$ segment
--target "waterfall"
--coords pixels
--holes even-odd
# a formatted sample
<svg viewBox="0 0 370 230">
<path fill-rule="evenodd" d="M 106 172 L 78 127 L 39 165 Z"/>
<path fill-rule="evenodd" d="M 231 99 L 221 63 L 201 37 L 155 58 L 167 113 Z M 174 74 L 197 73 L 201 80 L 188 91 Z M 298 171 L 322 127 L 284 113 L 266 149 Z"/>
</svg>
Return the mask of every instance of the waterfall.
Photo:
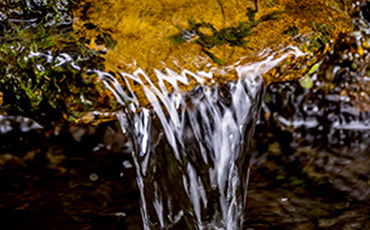
<svg viewBox="0 0 370 230">
<path fill-rule="evenodd" d="M 133 74 L 121 72 L 119 74 L 121 82 L 110 73 L 98 72 L 98 74 L 120 102 L 125 105 L 125 109 L 117 115 L 123 130 L 131 139 L 133 148 L 132 154 L 134 159 L 137 173 L 137 182 L 140 192 L 142 217 L 144 229 L 217 229 L 234 230 L 242 228 L 247 195 L 249 165 L 251 156 L 251 141 L 264 90 L 264 75 L 288 57 L 305 55 L 294 47 L 289 47 L 281 54 L 271 54 L 262 61 L 243 65 L 233 65 L 238 75 L 236 80 L 222 84 L 207 85 L 205 79 L 213 76 L 212 72 L 200 72 L 194 73 L 184 69 L 179 75 L 170 69 L 163 71 L 155 70 L 156 80 L 155 84 L 151 79 L 140 67 Z M 138 97 L 130 87 L 129 81 L 135 81 L 136 88 L 140 86 L 150 106 L 142 106 L 138 101 Z M 200 85 L 187 92 L 180 90 L 179 84 L 188 84 L 189 77 L 195 78 Z"/>
</svg>

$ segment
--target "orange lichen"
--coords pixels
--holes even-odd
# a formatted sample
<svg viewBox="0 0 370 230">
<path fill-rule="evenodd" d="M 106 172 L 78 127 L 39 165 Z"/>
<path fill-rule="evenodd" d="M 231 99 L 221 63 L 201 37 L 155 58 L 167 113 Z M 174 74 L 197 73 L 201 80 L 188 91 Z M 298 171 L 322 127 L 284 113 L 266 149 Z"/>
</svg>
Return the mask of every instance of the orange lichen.
<svg viewBox="0 0 370 230">
<path fill-rule="evenodd" d="M 260 52 L 267 49 L 271 52 L 278 52 L 289 46 L 295 46 L 307 54 L 304 58 L 296 59 L 291 58 L 279 67 L 280 71 L 273 70 L 265 76 L 268 82 L 294 79 L 298 77 L 312 65 L 322 59 L 323 55 L 331 49 L 332 42 L 339 38 L 341 34 L 350 32 L 352 27 L 350 18 L 345 10 L 345 6 L 342 1 L 334 0 L 318 0 L 314 1 L 304 0 L 258 0 L 258 11 L 255 16 L 256 23 L 252 22 L 249 14 L 255 7 L 252 0 L 162 0 L 158 1 L 136 0 L 106 0 L 102 1 L 86 0 L 75 10 L 74 29 L 79 32 L 79 36 L 89 41 L 86 45 L 90 48 L 105 51 L 105 65 L 108 71 L 119 71 L 131 73 L 138 68 L 142 68 L 150 77 L 153 82 L 157 82 L 154 71 L 169 68 L 178 73 L 185 69 L 195 72 L 200 71 L 208 71 L 213 67 L 224 71 L 214 75 L 216 82 L 222 82 L 235 79 L 237 73 L 231 68 L 227 69 L 223 68 L 239 61 L 241 65 L 258 61 Z M 190 20 L 200 23 L 208 23 L 217 31 L 228 28 L 235 28 L 245 21 L 251 28 L 252 33 L 244 38 L 246 43 L 245 47 L 224 43 L 204 48 L 200 43 L 193 42 L 198 38 L 193 34 L 188 34 L 189 40 L 178 44 L 169 38 L 181 31 L 186 32 Z M 109 34 L 116 43 L 111 47 L 106 46 L 98 39 L 101 34 Z M 196 87 L 197 81 L 190 81 L 190 85 L 182 86 L 185 91 Z M 208 28 L 202 27 L 201 32 L 209 37 L 213 32 Z M 142 95 L 141 88 L 137 89 L 132 85 L 135 94 Z M 294 71 L 290 70 L 292 66 L 300 66 Z M 273 19 L 264 20 L 270 15 L 274 15 Z M 87 25 L 92 25 L 93 29 L 89 29 Z"/>
</svg>

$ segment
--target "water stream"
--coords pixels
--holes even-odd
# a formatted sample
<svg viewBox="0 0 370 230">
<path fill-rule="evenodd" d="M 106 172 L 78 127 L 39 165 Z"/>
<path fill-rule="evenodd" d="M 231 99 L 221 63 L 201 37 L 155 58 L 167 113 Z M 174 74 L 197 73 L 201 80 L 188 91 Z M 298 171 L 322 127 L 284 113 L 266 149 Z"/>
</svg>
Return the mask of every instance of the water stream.
<svg viewBox="0 0 370 230">
<path fill-rule="evenodd" d="M 331 1 L 330 5 L 301 1 L 259 1 L 257 13 L 256 1 L 167 1 L 152 2 L 143 0 L 129 1 L 96 0 L 70 1 L 59 0 L 47 1 L 26 0 L 0 2 L 1 62 L 0 114 L 21 114 L 50 124 L 62 120 L 87 122 L 91 125 L 42 127 L 30 119 L 0 115 L 1 151 L 0 155 L 1 191 L 0 211 L 4 218 L 3 225 L 18 229 L 30 227 L 96 229 L 141 229 L 136 194 L 140 196 L 143 229 L 226 229 L 230 230 L 247 229 L 369 229 L 369 163 L 369 117 L 370 3 L 366 1 Z M 272 72 L 283 74 L 293 69 L 302 74 L 307 71 L 299 65 L 304 63 L 312 67 L 308 72 L 314 73 L 305 85 L 290 82 L 268 86 Z M 117 116 L 120 123 L 110 123 L 95 127 L 91 123 L 109 120 L 100 115 L 117 108 L 107 91 L 95 82 L 95 72 L 124 108 Z M 336 37 L 351 30 L 349 16 L 344 12 L 350 4 L 357 12 L 353 20 L 354 30 L 349 37 Z M 255 140 L 260 155 L 250 146 L 259 114 L 263 114 L 258 122 Z M 307 53 L 307 48 L 317 48 L 296 62 L 292 59 L 306 55 L 290 45 L 299 47 Z M 322 60 L 332 42 L 343 40 Z M 278 52 L 266 50 L 257 57 L 254 52 L 268 47 Z M 133 160 L 125 153 L 132 152 Z M 126 146 L 126 138 L 132 143 Z"/>
<path fill-rule="evenodd" d="M 167 69 L 166 72 L 155 71 L 159 84 L 153 83 L 143 70 L 139 68 L 133 74 L 119 73 L 126 85 L 122 86 L 114 76 L 108 73 L 97 72 L 121 103 L 130 102 L 118 116 L 122 128 L 131 138 L 133 149 L 132 153 L 137 171 L 137 183 L 140 190 L 141 208 L 144 229 L 222 229 L 233 230 L 242 228 L 244 210 L 246 205 L 251 143 L 264 89 L 263 75 L 285 59 L 293 56 L 298 57 L 304 54 L 297 49 L 290 47 L 282 55 L 272 54 L 268 56 L 261 62 L 234 67 L 238 75 L 237 80 L 221 86 L 204 84 L 206 77 L 212 78 L 212 72 L 192 73 L 186 70 L 179 74 Z M 124 88 L 130 89 L 129 81 L 136 81 L 140 86 L 151 106 L 140 106 L 133 91 L 126 93 Z M 189 92 L 181 92 L 179 84 L 188 84 L 188 76 L 194 77 L 200 85 Z M 165 81 L 172 85 L 172 91 L 165 86 Z"/>
</svg>

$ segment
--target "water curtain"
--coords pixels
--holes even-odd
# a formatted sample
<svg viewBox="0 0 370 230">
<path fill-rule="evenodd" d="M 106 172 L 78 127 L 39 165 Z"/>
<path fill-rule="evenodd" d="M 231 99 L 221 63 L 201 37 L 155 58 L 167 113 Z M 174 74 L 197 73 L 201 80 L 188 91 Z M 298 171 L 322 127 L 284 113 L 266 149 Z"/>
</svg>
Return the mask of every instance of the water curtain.
<svg viewBox="0 0 370 230">
<path fill-rule="evenodd" d="M 234 67 L 238 75 L 238 79 L 221 86 L 204 84 L 204 78 L 212 78 L 212 73 L 199 72 L 195 73 L 185 70 L 178 74 L 168 68 L 165 72 L 155 71 L 158 83 L 154 84 L 142 69 L 137 69 L 133 74 L 119 73 L 129 90 L 129 81 L 134 81 L 140 85 L 151 107 L 140 106 L 133 91 L 126 93 L 123 86 L 110 73 L 97 72 L 120 102 L 131 101 L 118 116 L 123 130 L 131 139 L 133 146 L 133 155 L 137 171 L 137 181 L 140 191 L 142 213 L 144 229 L 241 229 L 247 196 L 247 191 L 251 141 L 264 89 L 262 76 L 288 57 L 300 57 L 305 54 L 290 46 L 282 55 L 272 54 L 261 62 Z M 198 80 L 199 86 L 188 92 L 181 92 L 178 83 L 187 84 L 189 76 Z M 166 80 L 174 90 L 169 90 L 165 85 Z"/>
<path fill-rule="evenodd" d="M 118 116 L 124 131 L 131 138 L 139 188 L 144 229 L 221 229 L 234 230 L 242 228 L 243 214 L 247 197 L 248 171 L 251 154 L 250 144 L 264 89 L 264 82 L 292 80 L 309 72 L 331 49 L 335 40 L 351 30 L 346 2 L 331 0 L 325 2 L 319 1 L 239 1 L 207 0 L 194 1 L 180 0 L 151 1 L 141 0 L 132 1 L 86 0 L 75 12 L 73 27 L 86 42 L 89 48 L 104 54 L 106 71 L 95 71 L 125 109 Z"/>
<path fill-rule="evenodd" d="M 347 11 L 352 1 L 305 1 L 283 0 L 277 1 L 169 0 L 157 1 L 137 0 L 133 1 L 94 0 L 70 1 L 74 17 L 67 16 L 67 1 L 55 1 L 57 7 L 47 7 L 38 0 L 34 3 L 54 11 L 56 20 L 63 23 L 45 31 L 46 19 L 39 22 L 42 27 L 37 31 L 26 26 L 8 31 L 2 51 L 5 62 L 11 63 L 17 60 L 15 68 L 10 69 L 12 85 L 22 85 L 26 103 L 19 103 L 19 96 L 5 84 L 0 88 L 7 94 L 13 94 L 18 106 L 33 101 L 30 111 L 36 111 L 40 105 L 46 105 L 58 115 L 60 108 L 68 108 L 71 98 L 79 104 L 87 107 L 92 102 L 85 99 L 86 88 L 75 94 L 76 88 L 66 84 L 67 79 L 79 79 L 81 85 L 94 85 L 91 72 L 95 72 L 125 109 L 118 116 L 123 129 L 131 139 L 141 198 L 144 229 L 238 229 L 242 227 L 244 207 L 246 203 L 250 154 L 250 142 L 264 89 L 264 78 L 267 82 L 295 79 L 305 73 L 306 85 L 311 85 L 309 75 L 316 71 L 319 62 L 333 47 L 334 41 L 350 31 L 352 27 Z M 79 49 L 74 56 L 87 71 L 75 72 L 82 70 L 64 50 L 55 45 L 63 45 L 68 37 Z M 28 49 L 25 58 L 20 57 L 15 49 L 30 34 L 37 34 L 25 42 Z M 84 60 L 95 57 L 94 68 L 103 63 L 105 71 L 90 71 Z M 68 36 L 56 36 L 65 22 L 62 18 L 69 18 Z M 67 102 L 58 107 L 53 100 L 44 100 L 50 96 Z M 49 88 L 50 76 L 56 76 L 53 85 Z M 36 12 L 41 17 L 49 18 L 50 14 L 43 15 L 44 11 Z M 28 84 L 18 84 L 18 76 Z M 58 117 L 68 117 L 68 109 Z M 14 27 L 13 20 L 8 20 L 9 25 L 4 27 Z M 9 15 L 19 11 L 10 8 Z M 42 51 L 37 41 L 43 41 Z M 61 94 L 63 90 L 74 95 Z M 52 53 L 57 55 L 54 63 Z M 25 9 L 33 11 L 28 5 Z M 256 55 L 262 50 L 262 55 Z M 84 78 L 76 77 L 82 74 Z"/>
</svg>

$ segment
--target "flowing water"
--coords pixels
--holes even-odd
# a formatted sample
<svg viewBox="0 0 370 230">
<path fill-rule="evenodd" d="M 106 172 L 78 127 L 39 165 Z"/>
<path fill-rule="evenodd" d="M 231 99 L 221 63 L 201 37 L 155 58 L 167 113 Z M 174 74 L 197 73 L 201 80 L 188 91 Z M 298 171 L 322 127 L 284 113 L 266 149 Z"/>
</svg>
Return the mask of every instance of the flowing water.
<svg viewBox="0 0 370 230">
<path fill-rule="evenodd" d="M 139 67 L 135 72 L 122 72 L 122 65 L 119 71 L 119 79 L 111 73 L 95 71 L 125 108 L 118 116 L 123 130 L 131 140 L 134 160 L 137 173 L 137 182 L 141 199 L 141 207 L 144 229 L 242 229 L 243 218 L 248 194 L 250 203 L 257 200 L 259 194 L 253 197 L 253 179 L 259 184 L 258 178 L 252 176 L 251 191 L 247 191 L 250 171 L 251 149 L 250 144 L 265 88 L 264 74 L 286 59 L 305 55 L 297 49 L 291 47 L 279 54 L 265 52 L 258 60 L 264 60 L 244 65 L 237 64 L 224 68 L 236 70 L 238 76 L 227 83 L 218 84 L 214 73 L 222 77 L 222 70 L 217 69 L 206 72 L 192 72 L 186 69 L 181 72 L 169 69 L 155 71 L 157 77 L 153 83 L 152 76 Z M 62 153 L 43 143 L 39 144 L 35 150 L 29 151 L 23 156 L 13 149 L 13 145 L 8 145 L 8 139 L 2 138 L 4 154 L 0 157 L 2 179 L 8 185 L 2 191 L 2 202 L 0 206 L 5 216 L 15 229 L 19 229 L 18 225 L 29 226 L 29 222 L 36 222 L 35 227 L 44 224 L 57 228 L 66 223 L 67 216 L 71 216 L 73 227 L 90 229 L 102 226 L 106 229 L 106 223 L 112 223 L 113 218 L 123 219 L 130 207 L 120 199 L 135 200 L 127 195 L 126 184 L 128 180 L 120 170 L 120 179 L 113 177 L 114 185 L 126 185 L 119 189 L 118 195 L 111 191 L 112 184 L 99 170 L 104 167 L 99 150 L 103 145 L 99 143 L 94 149 L 91 143 L 97 143 L 95 139 L 83 140 L 89 133 L 75 127 L 70 130 L 79 147 L 68 153 Z M 301 229 L 305 229 L 303 222 L 323 228 L 327 228 L 339 221 L 358 224 L 358 219 L 349 221 L 359 215 L 366 220 L 366 209 L 351 214 L 358 206 L 348 207 L 353 200 L 360 201 L 361 205 L 365 204 L 369 193 L 367 164 L 368 160 L 367 141 L 364 146 L 364 154 L 334 154 L 331 150 L 327 152 L 300 149 L 293 143 L 290 147 L 298 149 L 297 155 L 286 157 L 285 148 L 281 153 L 277 151 L 280 142 L 274 142 L 269 140 L 265 146 L 274 153 L 278 152 L 281 159 L 273 161 L 280 163 L 285 159 L 299 159 L 289 164 L 289 168 L 303 168 L 309 178 L 332 176 L 327 180 L 338 190 L 332 190 L 330 197 L 340 192 L 350 194 L 343 202 L 328 203 L 324 208 L 330 211 L 323 213 L 310 212 L 319 205 L 313 201 L 322 199 L 304 194 L 298 200 L 287 192 L 291 187 L 280 193 L 268 188 L 260 199 L 286 209 L 290 213 L 299 214 L 290 216 L 276 215 L 276 206 L 267 211 L 261 211 L 257 208 L 247 214 L 248 228 L 265 229 L 271 224 L 271 229 L 275 229 L 276 223 L 270 216 L 280 216 L 285 224 L 283 228 L 295 228 L 290 224 L 295 221 L 299 224 Z M 85 65 L 81 57 L 91 57 L 82 50 L 74 51 L 71 57 L 66 53 L 75 43 L 71 43 L 60 52 L 55 52 L 50 46 L 54 40 L 45 39 L 44 28 L 54 28 L 47 36 L 52 37 L 56 34 L 66 34 L 64 28 L 69 24 L 68 31 L 72 30 L 72 17 L 67 15 L 66 1 L 56 1 L 64 4 L 54 4 L 52 13 L 29 6 L 30 1 L 24 1 L 27 6 L 24 11 L 16 9 L 19 1 L 10 1 L 11 5 L 9 12 L 1 13 L 2 27 L 2 41 L 6 41 L 2 49 L 5 62 L 13 63 L 16 59 L 18 67 L 7 69 L 8 76 L 41 79 L 49 86 L 50 77 L 63 70 L 49 67 L 55 57 L 55 67 L 68 68 L 70 62 L 74 72 L 80 69 L 73 60 L 77 58 L 80 66 L 84 66 L 89 74 L 93 65 Z M 334 142 L 342 143 L 347 129 L 349 134 L 353 130 L 368 131 L 368 103 L 358 110 L 348 107 L 351 101 L 347 98 L 344 89 L 348 88 L 353 93 L 355 103 L 367 97 L 366 92 L 356 93 L 363 87 L 367 87 L 369 73 L 367 68 L 369 43 L 367 23 L 357 23 L 364 27 L 362 32 L 355 32 L 357 44 L 350 49 L 359 51 L 354 55 L 346 51 L 340 60 L 345 60 L 342 68 L 347 68 L 346 74 L 341 74 L 338 67 L 328 68 L 327 72 L 334 71 L 326 75 L 335 77 L 335 94 L 325 96 L 316 92 L 312 93 L 324 109 L 325 113 L 310 100 L 304 101 L 301 96 L 297 97 L 299 102 L 297 108 L 302 108 L 303 114 L 296 113 L 293 122 L 275 113 L 270 117 L 276 117 L 282 129 L 302 127 L 308 141 L 317 143 L 326 131 L 330 132 L 329 143 Z M 142 10 L 132 10 L 133 14 L 116 24 L 108 20 L 107 24 L 124 33 L 127 24 L 138 27 L 134 22 L 143 22 L 145 17 L 157 20 L 153 27 L 161 31 L 167 31 L 158 26 L 158 21 L 169 22 L 155 17 L 151 18 L 154 14 L 146 12 L 149 7 Z M 128 39 L 120 33 L 110 36 L 110 27 L 99 32 L 96 40 L 92 39 L 90 48 L 103 43 L 108 47 L 98 49 L 98 53 L 111 53 L 117 38 Z M 43 117 L 50 108 L 58 112 L 62 107 L 55 105 L 49 94 L 41 97 L 40 92 L 30 87 L 26 95 L 35 101 L 29 109 L 39 106 L 40 98 L 50 98 L 50 107 L 42 107 L 41 114 L 34 117 Z M 210 18 L 218 23 L 225 22 L 221 18 L 217 18 L 213 12 L 227 12 L 227 4 L 223 7 L 219 0 L 212 11 L 205 7 L 197 7 L 197 14 L 204 17 L 202 9 L 209 12 Z M 12 133 L 10 120 L 18 120 L 0 116 L 0 133 Z M 19 127 L 22 132 L 29 132 L 42 128 L 25 118 Z M 85 22 L 81 30 L 74 28 L 80 34 L 87 33 L 86 40 L 88 40 L 89 31 L 103 25 Z M 146 23 L 146 27 L 140 27 L 150 46 L 154 43 L 153 34 L 158 38 L 159 33 L 148 33 L 150 27 Z M 85 162 L 84 157 L 90 146 L 97 167 L 92 169 Z M 270 34 L 276 30 L 268 30 L 279 23 L 278 17 L 265 23 L 269 35 L 264 38 L 277 38 Z M 114 18 L 116 14 L 122 15 L 123 8 L 113 12 L 110 6 L 100 2 L 97 8 L 108 9 L 108 14 Z M 23 140 L 19 133 L 15 132 L 15 146 L 27 144 L 34 145 L 34 141 Z M 225 52 L 225 46 L 216 51 L 218 55 L 228 56 L 238 59 L 241 55 Z M 69 92 L 56 83 L 66 83 L 64 74 L 57 74 L 61 78 L 55 82 L 59 92 Z M 175 49 L 171 46 L 165 46 L 189 57 L 192 50 L 187 46 L 183 49 Z M 348 72 L 349 67 L 356 73 L 362 73 L 360 88 L 352 80 L 358 75 Z M 190 40 L 194 36 L 186 30 L 182 30 L 183 42 Z M 131 55 L 126 48 L 124 53 L 119 41 L 114 53 Z M 106 59 L 114 59 L 114 65 L 123 59 L 120 55 L 107 55 Z M 88 218 L 92 219 L 91 226 L 85 227 L 76 224 L 84 221 Z M 178 31 L 177 26 L 173 31 L 161 37 L 173 46 L 168 36 Z M 354 141 L 366 140 L 368 133 L 356 136 Z M 50 215 L 54 209 L 55 219 L 40 215 L 40 210 L 44 210 L 44 214 Z M 92 103 L 88 98 L 81 95 L 79 103 Z M 296 86 L 287 85 L 290 89 L 275 94 L 296 91 Z M 130 44 L 131 51 L 137 54 L 139 45 Z M 279 181 L 286 175 L 279 173 L 271 182 Z M 24 166 L 32 172 L 45 166 L 44 171 L 28 174 Z M 51 179 L 43 182 L 48 186 L 41 186 L 40 178 L 49 178 L 44 175 L 49 175 Z M 89 11 L 85 12 L 90 7 L 83 7 L 84 18 L 93 14 Z M 363 8 L 363 15 L 369 20 L 369 8 Z M 143 105 L 138 98 L 144 98 L 138 92 L 143 93 L 148 105 Z M 139 43 L 144 41 L 129 33 L 131 39 Z M 140 67 L 140 61 L 152 60 L 153 55 L 137 60 Z M 344 210 L 344 215 L 332 219 L 339 210 Z M 267 171 L 274 167 L 261 160 Z M 203 53 L 216 60 L 207 49 L 202 49 Z M 16 97 L 17 106 L 28 105 Z M 239 8 L 239 16 L 245 17 L 245 9 Z M 279 131 L 275 139 L 287 139 Z M 319 126 L 313 131 L 319 123 L 329 121 L 330 125 Z M 296 16 L 296 11 L 291 7 L 286 10 Z M 291 179 L 292 184 L 302 183 L 299 179 Z M 9 211 L 4 203 L 10 203 L 13 211 Z M 184 85 L 192 89 L 186 92 L 181 90 Z M 163 62 L 163 57 L 156 55 L 157 61 Z M 33 1 L 33 5 L 42 5 L 41 1 Z M 255 19 L 249 18 L 243 25 L 250 23 Z M 274 102 L 270 93 L 270 104 L 280 104 Z M 132 84 L 141 90 L 132 91 Z M 119 141 L 123 142 L 123 135 L 118 135 Z M 59 136 L 58 126 L 53 133 Z M 123 162 L 120 157 L 112 162 Z M 162 52 L 164 56 L 173 57 L 166 52 Z M 342 106 L 335 100 L 344 100 Z M 142 50 L 148 50 L 147 46 L 141 45 Z M 104 14 L 96 18 L 107 19 Z M 63 147 L 67 142 L 61 137 Z M 15 177 L 8 176 L 10 172 L 14 172 Z M 323 106 L 325 102 L 333 103 L 328 106 Z M 32 28 L 36 27 L 40 28 L 37 33 Z M 251 39 L 249 44 L 254 45 L 255 40 Z M 45 197 L 51 208 L 45 205 Z M 307 130 L 312 133 L 312 137 L 306 134 Z M 8 5 L 0 4 L 3 10 Z M 15 217 L 7 218 L 12 212 Z M 118 175 L 113 169 L 111 174 Z M 74 18 L 73 22 L 78 22 L 78 18 Z M 79 85 L 74 79 L 73 85 Z M 317 81 L 315 87 L 321 87 Z M 46 132 L 45 136 L 50 136 L 50 132 Z M 355 120 L 356 116 L 364 119 Z M 54 191 L 49 184 L 54 184 Z M 167 15 L 168 9 L 162 11 Z M 309 156 L 303 160 L 305 153 Z M 278 203 L 274 201 L 281 196 Z M 134 8 L 135 4 L 127 4 Z M 268 18 L 268 14 L 260 16 Z M 54 14 L 58 19 L 52 19 Z M 226 65 L 236 60 L 232 59 Z M 45 150 L 45 155 L 39 154 Z M 107 168 L 113 168 L 111 163 Z M 326 192 L 320 189 L 320 194 Z M 26 135 L 34 137 L 32 133 Z M 350 153 L 356 151 L 351 148 Z M 295 211 L 303 207 L 302 211 Z M 60 223 L 53 220 L 60 219 Z M 24 54 L 19 56 L 18 51 Z M 135 190 L 129 193 L 136 194 Z M 137 229 L 130 226 L 128 229 Z M 91 203 L 99 205 L 86 205 Z M 307 164 L 306 159 L 311 159 Z M 39 70 L 47 70 L 47 73 Z"/>
<path fill-rule="evenodd" d="M 299 57 L 304 54 L 297 49 L 289 47 L 283 55 L 271 54 L 262 61 L 257 63 L 234 67 L 238 74 L 238 80 L 220 86 L 203 84 L 206 77 L 212 79 L 212 72 L 193 73 L 185 69 L 180 75 L 168 69 L 165 73 L 157 71 L 158 85 L 154 84 L 143 70 L 139 69 L 132 74 L 121 73 L 122 80 L 126 82 L 125 86 L 120 85 L 110 73 L 97 72 L 105 82 L 107 87 L 111 89 L 120 102 L 131 100 L 126 109 L 118 115 L 123 131 L 129 133 L 133 147 L 133 155 L 137 171 L 137 181 L 140 191 L 141 207 L 144 229 L 241 229 L 247 197 L 248 175 L 251 152 L 250 146 L 264 89 L 263 75 L 289 56 Z M 134 81 L 141 86 L 146 98 L 150 103 L 150 107 L 141 107 L 136 100 L 136 95 L 132 92 L 125 93 L 124 88 L 130 89 L 129 81 Z M 181 92 L 179 84 L 187 84 L 188 80 L 187 76 L 194 77 L 200 85 L 189 92 Z M 165 80 L 172 85 L 172 91 L 165 86 Z"/>
</svg>

